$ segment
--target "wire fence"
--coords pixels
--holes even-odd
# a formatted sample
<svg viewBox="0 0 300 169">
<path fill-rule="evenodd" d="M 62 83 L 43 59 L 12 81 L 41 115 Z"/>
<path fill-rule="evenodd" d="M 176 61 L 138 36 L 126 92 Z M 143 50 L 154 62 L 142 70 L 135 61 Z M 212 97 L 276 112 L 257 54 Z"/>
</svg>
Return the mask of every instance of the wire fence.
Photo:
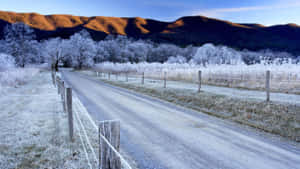
<svg viewBox="0 0 300 169">
<path fill-rule="evenodd" d="M 253 71 L 231 71 L 227 72 L 223 71 L 209 71 L 205 70 L 201 72 L 201 82 L 203 85 L 224 86 L 222 87 L 238 88 L 254 90 L 266 90 L 266 71 L 261 71 L 257 72 Z M 122 77 L 120 76 L 126 77 L 130 79 L 130 77 L 135 78 L 141 78 L 143 77 L 148 79 L 164 81 L 164 77 L 169 81 L 177 81 L 191 83 L 199 83 L 198 71 L 189 71 L 171 70 L 167 71 L 155 70 L 142 72 L 122 71 L 115 71 L 103 70 L 99 71 L 97 70 L 99 77 L 101 73 L 102 74 L 108 74 Z M 270 91 L 273 92 L 289 93 L 294 94 L 300 94 L 300 75 L 296 73 L 291 72 L 277 71 L 270 71 Z M 166 72 L 166 77 L 164 76 Z"/>
<path fill-rule="evenodd" d="M 101 72 L 97 71 L 93 74 L 99 77 L 114 80 L 122 80 L 128 82 L 133 82 L 142 84 L 149 83 L 153 85 L 159 85 L 166 89 L 168 85 L 173 87 L 180 88 L 192 88 L 193 84 L 197 84 L 198 88 L 193 87 L 199 91 L 200 93 L 202 85 L 208 85 L 247 89 L 266 91 L 266 101 L 270 101 L 270 92 L 280 92 L 285 93 L 300 94 L 300 77 L 296 74 L 290 73 L 286 75 L 285 72 L 280 73 L 276 72 L 273 75 L 271 71 L 267 71 L 264 73 L 259 73 L 255 74 L 251 73 L 244 73 L 242 72 L 229 74 L 220 72 L 204 72 L 200 71 L 191 73 L 190 74 L 166 72 L 167 71 L 155 71 L 150 72 L 111 72 L 107 71 Z M 192 85 L 188 85 L 189 82 Z"/>
<path fill-rule="evenodd" d="M 97 126 L 94 120 L 90 116 L 85 108 L 77 97 L 75 93 L 72 96 L 72 91 L 70 87 L 67 87 L 66 83 L 61 77 L 54 72 L 51 73 L 53 85 L 57 87 L 58 93 L 61 97 L 62 101 L 62 105 L 65 112 L 68 113 L 69 125 L 69 133 L 70 141 L 74 141 L 74 139 L 79 139 L 81 144 L 82 150 L 86 158 L 87 164 L 87 168 L 94 169 L 92 168 L 107 169 L 131 169 L 131 166 L 129 164 L 120 153 L 120 122 L 115 120 L 113 121 L 105 121 L 99 122 L 99 125 Z M 80 138 L 73 138 L 78 135 Z M 75 136 L 73 132 L 77 132 Z M 72 128 L 75 127 L 75 130 Z"/>
</svg>

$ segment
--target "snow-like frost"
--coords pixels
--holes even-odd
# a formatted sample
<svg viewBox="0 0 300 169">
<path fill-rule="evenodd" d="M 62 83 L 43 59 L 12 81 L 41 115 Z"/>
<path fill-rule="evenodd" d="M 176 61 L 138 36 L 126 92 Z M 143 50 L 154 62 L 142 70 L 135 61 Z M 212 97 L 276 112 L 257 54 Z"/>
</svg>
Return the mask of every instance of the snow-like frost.
<svg viewBox="0 0 300 169">
<path fill-rule="evenodd" d="M 122 73 L 129 72 L 132 74 L 136 74 L 141 75 L 143 71 L 146 78 L 163 79 L 163 73 L 167 72 L 167 80 L 182 81 L 196 83 L 198 82 L 198 71 L 202 70 L 202 83 L 207 84 L 230 87 L 235 87 L 253 89 L 259 89 L 263 90 L 265 87 L 265 78 L 267 69 L 271 71 L 271 89 L 274 91 L 296 93 L 300 93 L 300 73 L 299 64 L 288 63 L 282 64 L 256 64 L 252 65 L 238 64 L 237 65 L 223 64 L 218 65 L 212 64 L 205 65 L 191 64 L 186 63 L 182 64 L 174 63 L 175 64 L 165 63 L 164 64 L 158 63 L 140 63 L 136 64 L 124 63 L 115 63 L 105 62 L 95 66 L 94 70 L 103 72 Z"/>
</svg>

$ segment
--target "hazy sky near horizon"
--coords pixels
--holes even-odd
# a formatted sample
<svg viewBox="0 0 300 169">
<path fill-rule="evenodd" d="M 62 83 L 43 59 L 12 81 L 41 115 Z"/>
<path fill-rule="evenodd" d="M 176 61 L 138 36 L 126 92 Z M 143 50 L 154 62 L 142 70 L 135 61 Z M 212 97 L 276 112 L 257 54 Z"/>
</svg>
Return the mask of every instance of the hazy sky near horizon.
<svg viewBox="0 0 300 169">
<path fill-rule="evenodd" d="M 202 15 L 215 18 L 227 20 L 238 23 L 258 23 L 268 25 L 294 23 L 300 25 L 300 0 L 171 0 L 91 0 L 1 0 L 0 10 L 6 11 L 23 12 L 35 12 L 43 14 L 68 14 L 86 16 L 106 16 L 129 17 L 134 17 L 136 16 L 166 21 L 172 21 L 178 19 L 179 17 L 193 15 Z"/>
</svg>

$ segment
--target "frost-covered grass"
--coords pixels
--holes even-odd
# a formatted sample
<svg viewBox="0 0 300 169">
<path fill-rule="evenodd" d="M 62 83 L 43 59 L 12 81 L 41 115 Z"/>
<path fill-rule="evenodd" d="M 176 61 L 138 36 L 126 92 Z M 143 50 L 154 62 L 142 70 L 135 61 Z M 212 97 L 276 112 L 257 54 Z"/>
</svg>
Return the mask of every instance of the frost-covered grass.
<svg viewBox="0 0 300 169">
<path fill-rule="evenodd" d="M 141 63 L 135 64 L 125 63 L 123 64 L 119 63 L 113 64 L 115 63 L 104 62 L 106 63 L 99 64 L 95 66 L 94 70 L 106 72 L 119 73 L 129 73 L 133 75 L 140 75 L 144 72 L 146 78 L 163 79 L 165 71 L 167 74 L 167 80 L 182 81 L 194 83 L 198 82 L 198 71 L 202 70 L 202 83 L 207 84 L 221 86 L 263 90 L 265 87 L 266 70 L 271 70 L 271 90 L 273 91 L 293 93 L 300 93 L 300 73 L 299 64 L 290 64 L 288 63 L 279 65 L 275 64 L 268 65 L 266 64 L 261 64 L 247 65 L 243 64 L 233 65 L 209 65 L 205 66 L 192 64 L 170 64 L 166 63 L 162 64 L 158 63 Z"/>
<path fill-rule="evenodd" d="M 75 119 L 74 130 L 74 136 L 75 140 L 72 144 L 69 140 L 68 125 L 68 119 L 67 114 L 63 112 L 61 99 L 56 90 L 52 84 L 50 72 L 41 72 L 34 75 L 30 74 L 31 79 L 23 85 L 16 88 L 7 87 L 4 97 L 0 97 L 0 168 L 6 169 L 15 168 L 88 168 L 88 162 L 83 147 L 87 142 L 81 143 L 80 136 L 84 136 L 83 130 L 79 127 Z M 97 139 L 97 132 L 91 131 L 92 125 L 86 121 L 84 111 L 77 111 L 82 108 L 75 94 L 73 98 L 74 106 L 74 111 L 82 121 L 86 131 L 90 138 L 91 144 L 96 150 L 98 144 Z M 88 155 L 94 168 L 96 165 L 95 159 L 92 158 L 90 149 L 88 149 Z"/>
<path fill-rule="evenodd" d="M 27 82 L 40 71 L 39 69 L 35 68 L 14 68 L 10 69 L 4 70 L 0 72 L 0 85 L 3 86 L 17 86 L 25 84 Z"/>
</svg>

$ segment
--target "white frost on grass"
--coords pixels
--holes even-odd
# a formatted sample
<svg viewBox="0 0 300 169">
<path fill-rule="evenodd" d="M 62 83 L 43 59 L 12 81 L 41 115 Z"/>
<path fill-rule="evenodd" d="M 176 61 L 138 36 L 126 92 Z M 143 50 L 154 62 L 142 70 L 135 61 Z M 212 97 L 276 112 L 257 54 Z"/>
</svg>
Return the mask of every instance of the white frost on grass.
<svg viewBox="0 0 300 169">
<path fill-rule="evenodd" d="M 145 77 L 157 79 L 163 79 L 164 72 L 167 72 L 167 80 L 182 81 L 196 83 L 198 80 L 198 71 L 202 70 L 202 83 L 220 86 L 237 87 L 239 88 L 256 89 L 264 90 L 265 86 L 265 76 L 267 70 L 271 70 L 271 90 L 281 92 L 300 93 L 300 73 L 299 64 L 295 64 L 287 63 L 279 65 L 277 64 L 264 64 L 244 65 L 246 64 L 228 65 L 224 64 L 218 65 L 209 65 L 205 66 L 185 63 L 183 64 L 172 64 L 166 63 L 162 64 L 158 63 L 140 63 L 136 64 L 124 63 L 115 63 L 106 62 L 101 64 L 97 64 L 94 69 L 95 70 L 104 72 L 121 73 L 129 72 L 132 74 L 140 74 L 145 73 Z"/>
<path fill-rule="evenodd" d="M 10 68 L 8 69 L 7 69 L 0 71 L 0 94 L 5 92 L 5 89 L 8 90 L 7 88 L 12 87 L 17 87 L 26 83 L 30 80 L 32 79 L 32 77 L 36 75 L 40 70 L 36 68 Z"/>
<path fill-rule="evenodd" d="M 93 167 L 97 166 L 98 163 L 99 165 L 99 155 L 100 154 L 96 153 L 99 148 L 99 142 L 98 137 L 99 139 L 98 130 L 98 126 L 99 121 L 94 121 L 91 117 L 86 109 L 78 98 L 74 92 L 73 98 L 74 110 L 74 120 L 76 123 L 80 132 L 81 137 L 80 139 L 82 140 L 85 147 L 86 148 L 87 156 L 90 161 L 90 165 Z M 118 152 L 117 156 L 119 156 L 121 160 L 121 162 L 122 168 L 126 169 L 130 169 L 132 168 L 127 161 L 129 161 L 130 160 L 126 157 L 129 156 L 124 152 L 121 150 L 122 157 Z M 115 153 L 115 151 L 111 150 L 111 153 Z M 125 157 L 126 159 L 123 158 Z"/>
<path fill-rule="evenodd" d="M 5 92 L 5 97 L 0 97 L 0 168 L 54 168 L 86 168 L 87 160 L 84 154 L 79 138 L 80 131 L 76 130 L 76 122 L 74 136 L 75 140 L 72 144 L 69 139 L 67 114 L 63 112 L 60 96 L 57 94 L 57 90 L 53 87 L 50 73 L 42 72 L 34 76 L 30 79 L 26 79 L 28 83 L 17 88 L 10 89 L 10 87 L 5 88 L 9 92 Z M 87 129 L 90 124 L 85 123 Z M 97 140 L 96 136 L 93 140 Z M 95 145 L 98 142 L 94 141 Z"/>
</svg>

